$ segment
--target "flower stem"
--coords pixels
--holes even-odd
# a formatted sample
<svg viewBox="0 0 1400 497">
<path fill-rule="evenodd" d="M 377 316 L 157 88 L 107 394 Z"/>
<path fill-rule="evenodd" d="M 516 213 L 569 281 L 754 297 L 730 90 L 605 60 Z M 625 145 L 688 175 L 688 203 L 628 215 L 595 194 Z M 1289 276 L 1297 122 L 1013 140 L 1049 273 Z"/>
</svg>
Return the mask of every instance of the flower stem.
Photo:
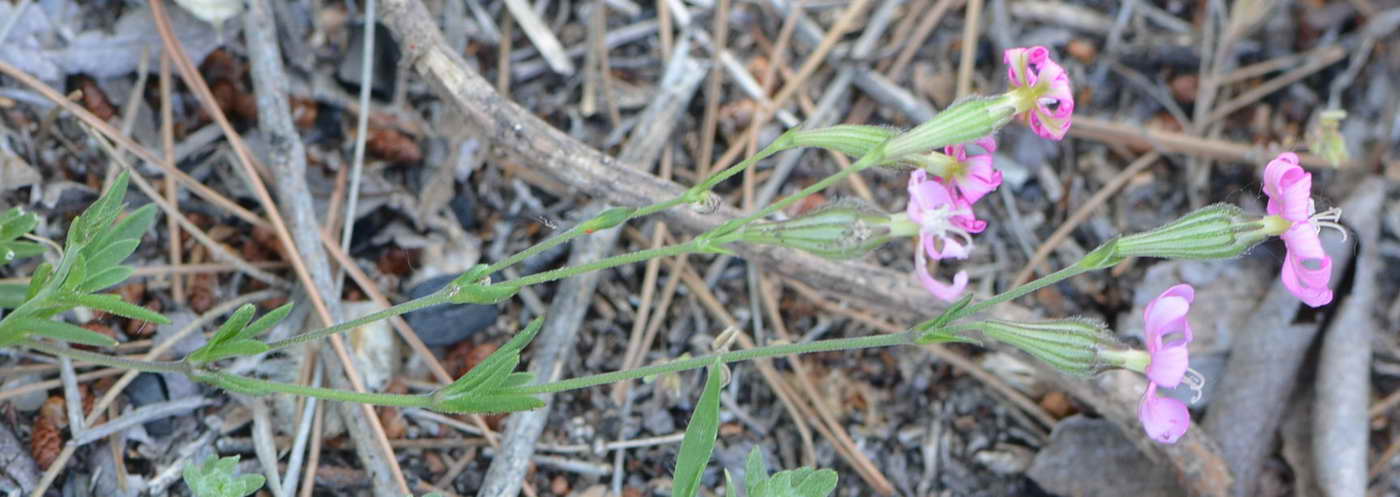
<svg viewBox="0 0 1400 497">
<path fill-rule="evenodd" d="M 695 239 L 685 243 L 614 256 L 589 263 L 546 271 L 499 283 L 503 285 L 522 287 L 560 279 L 584 273 L 647 260 L 652 258 L 663 257 L 700 252 L 703 245 Z"/>
<path fill-rule="evenodd" d="M 1054 284 L 1071 277 L 1096 269 L 1101 268 L 1090 264 L 1084 264 L 1085 260 L 1081 260 L 1075 264 L 992 297 L 967 306 L 957 311 L 953 315 L 942 319 L 946 323 L 951 323 L 959 319 L 985 310 L 995 305 L 1015 299 L 1050 285 Z"/>
<path fill-rule="evenodd" d="M 51 344 L 29 338 L 25 338 L 17 344 L 53 355 L 118 368 L 148 372 L 188 373 L 192 371 L 191 366 L 185 362 L 175 361 L 150 361 L 131 359 L 75 349 L 66 346 Z"/>
<path fill-rule="evenodd" d="M 853 174 L 881 162 L 885 158 L 882 146 L 878 146 L 865 155 L 852 165 L 809 186 L 794 194 L 777 201 L 747 216 L 729 221 L 701 236 L 720 236 L 728 234 L 753 221 L 767 216 L 785 208 L 806 197 L 823 190 Z"/>
<path fill-rule="evenodd" d="M 416 310 L 449 302 L 451 296 L 445 292 L 441 291 L 390 307 L 358 318 L 268 344 L 270 350 L 275 350 L 310 341 L 353 329 L 368 323 L 404 314 Z"/>
<path fill-rule="evenodd" d="M 413 395 L 358 392 L 271 381 L 235 375 L 217 371 L 206 371 L 198 373 L 199 379 L 236 392 L 254 395 L 262 395 L 270 393 L 284 393 L 327 400 L 399 407 L 428 407 L 432 403 L 430 397 L 425 395 Z"/>
<path fill-rule="evenodd" d="M 537 385 L 521 387 L 512 391 L 519 393 L 534 394 L 554 393 L 656 375 L 695 369 L 721 363 L 727 363 L 778 356 L 842 350 L 851 350 L 909 344 L 913 344 L 911 332 L 850 338 L 825 340 L 806 343 L 774 345 L 721 353 L 638 368 L 568 379 Z"/>
</svg>

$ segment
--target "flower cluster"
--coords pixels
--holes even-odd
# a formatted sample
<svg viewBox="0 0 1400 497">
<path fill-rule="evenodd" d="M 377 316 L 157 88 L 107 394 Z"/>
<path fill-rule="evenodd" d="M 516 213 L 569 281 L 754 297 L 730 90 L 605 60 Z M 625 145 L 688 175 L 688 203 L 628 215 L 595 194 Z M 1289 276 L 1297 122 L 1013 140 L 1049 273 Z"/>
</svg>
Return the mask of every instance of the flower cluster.
<svg viewBox="0 0 1400 497">
<path fill-rule="evenodd" d="M 972 205 L 1002 183 L 1002 173 L 994 168 L 995 139 L 989 135 L 970 142 L 982 149 L 982 153 L 969 154 L 966 143 L 947 145 L 941 153 L 934 152 L 907 160 L 920 167 L 911 174 L 908 186 L 910 196 L 907 211 L 909 218 L 919 226 L 915 276 L 926 289 L 937 298 L 947 301 L 956 300 L 967 286 L 967 273 L 959 270 L 951 284 L 940 282 L 927 273 L 928 259 L 966 258 L 972 247 L 970 235 L 984 230 L 987 222 L 976 219 Z M 1069 79 L 1064 70 L 1050 58 L 1048 48 L 1037 47 L 1008 49 L 1004 54 L 1011 88 L 1005 96 L 1019 115 L 1039 136 L 1054 140 L 1062 140 L 1069 128 L 1074 105 Z"/>
</svg>

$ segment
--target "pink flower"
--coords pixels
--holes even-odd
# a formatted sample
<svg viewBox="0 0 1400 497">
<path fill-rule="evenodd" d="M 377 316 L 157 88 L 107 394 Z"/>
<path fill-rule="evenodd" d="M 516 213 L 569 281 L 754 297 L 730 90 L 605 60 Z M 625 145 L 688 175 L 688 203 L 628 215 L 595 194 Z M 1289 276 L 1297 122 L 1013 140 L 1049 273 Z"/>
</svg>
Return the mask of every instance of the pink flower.
<svg viewBox="0 0 1400 497">
<path fill-rule="evenodd" d="M 957 161 L 955 165 L 948 170 L 945 180 L 956 188 L 960 195 L 970 204 L 976 203 L 982 197 L 999 186 L 1002 181 L 1002 173 L 993 167 L 993 155 L 997 146 L 996 140 L 991 135 L 972 142 L 986 150 L 983 154 L 968 156 L 965 143 L 945 147 L 945 154 Z"/>
<path fill-rule="evenodd" d="M 1168 289 L 1148 304 L 1145 311 L 1145 331 L 1146 345 L 1150 360 L 1145 372 L 1149 382 L 1139 406 L 1139 417 L 1147 434 L 1155 440 L 1165 443 L 1175 443 L 1187 430 L 1190 423 L 1190 415 L 1185 404 L 1179 400 L 1155 395 L 1157 387 L 1173 388 L 1180 384 L 1187 373 L 1189 360 L 1187 346 L 1192 339 L 1191 328 L 1186 318 L 1190 305 L 1194 298 L 1194 290 L 1190 285 L 1180 284 Z"/>
<path fill-rule="evenodd" d="M 1333 222 L 1340 217 L 1340 210 L 1331 210 L 1317 215 L 1311 193 L 1312 176 L 1301 167 L 1295 154 L 1286 151 L 1268 163 L 1264 173 L 1264 191 L 1269 199 L 1266 212 L 1284 220 L 1289 227 L 1280 234 L 1287 251 L 1280 278 L 1288 290 L 1309 306 L 1318 307 L 1332 302 L 1332 291 L 1328 287 L 1331 275 L 1331 258 L 1323 251 L 1319 235 L 1321 225 L 1339 227 Z"/>
<path fill-rule="evenodd" d="M 927 272 L 927 260 L 949 258 L 962 259 L 967 257 L 972 245 L 970 234 L 983 231 L 986 227 L 986 222 L 975 218 L 967 201 L 956 196 L 949 186 L 929 179 L 925 170 L 915 170 L 911 175 L 908 185 L 910 198 L 906 211 L 910 219 L 919 225 L 919 242 L 916 255 L 916 275 L 923 286 L 936 297 L 946 301 L 954 301 L 965 289 L 968 279 L 965 271 L 957 272 L 951 285 L 937 281 Z"/>
<path fill-rule="evenodd" d="M 1013 92 L 1020 95 L 1022 102 L 1017 105 L 1017 109 L 1028 122 L 1033 131 L 1045 138 L 1055 140 L 1063 139 L 1070 127 L 1074 104 L 1069 78 L 1063 68 L 1050 59 L 1048 49 L 1041 45 L 1027 48 L 1011 48 L 1004 53 L 1004 61 L 1008 66 L 1008 74 Z"/>
</svg>

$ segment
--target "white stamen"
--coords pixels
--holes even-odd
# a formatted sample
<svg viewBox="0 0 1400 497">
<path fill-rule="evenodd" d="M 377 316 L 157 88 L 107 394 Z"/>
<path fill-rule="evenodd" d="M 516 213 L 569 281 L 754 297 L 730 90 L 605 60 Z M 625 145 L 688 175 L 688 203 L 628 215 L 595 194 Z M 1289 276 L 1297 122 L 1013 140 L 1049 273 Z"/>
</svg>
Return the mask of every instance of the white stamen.
<svg viewBox="0 0 1400 497">
<path fill-rule="evenodd" d="M 1344 243 L 1348 238 L 1348 234 L 1347 229 L 1338 222 L 1342 215 L 1342 209 L 1335 207 L 1325 211 L 1314 214 L 1310 216 L 1309 221 L 1319 228 L 1330 228 L 1335 229 L 1341 233 Z"/>
<path fill-rule="evenodd" d="M 1192 397 L 1189 403 L 1194 404 L 1200 401 L 1202 397 L 1205 384 L 1205 379 L 1200 373 L 1193 369 L 1188 368 L 1182 378 L 1182 383 L 1192 390 Z"/>
</svg>

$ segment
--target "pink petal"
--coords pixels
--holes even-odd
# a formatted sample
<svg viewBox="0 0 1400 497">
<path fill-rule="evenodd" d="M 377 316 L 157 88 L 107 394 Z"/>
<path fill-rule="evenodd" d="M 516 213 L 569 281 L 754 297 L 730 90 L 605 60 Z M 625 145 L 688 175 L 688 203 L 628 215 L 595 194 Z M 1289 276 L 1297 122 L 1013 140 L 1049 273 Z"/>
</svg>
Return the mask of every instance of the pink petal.
<svg viewBox="0 0 1400 497">
<path fill-rule="evenodd" d="M 964 144 L 956 144 L 945 147 L 945 155 L 949 156 L 959 161 L 963 161 L 967 159 L 966 148 Z"/>
<path fill-rule="evenodd" d="M 1189 365 L 1189 358 L 1188 349 L 1182 344 L 1181 346 L 1170 346 L 1151 353 L 1151 359 L 1145 371 L 1145 375 L 1153 382 L 1168 388 L 1174 388 L 1180 383 Z"/>
<path fill-rule="evenodd" d="M 974 143 L 984 149 L 985 155 L 989 156 L 995 152 L 997 148 L 997 142 L 995 138 L 990 135 L 973 141 Z"/>
<path fill-rule="evenodd" d="M 1032 70 L 1032 66 L 1037 66 L 1048 57 L 1048 49 L 1042 46 L 1009 49 L 1004 52 L 1003 60 L 1008 66 L 1008 76 L 1011 86 L 1027 86 L 1036 84 L 1035 76 Z"/>
<path fill-rule="evenodd" d="M 1187 313 L 1194 298 L 1194 289 L 1188 285 L 1182 284 L 1171 287 L 1148 304 L 1144 311 L 1145 331 L 1149 348 L 1160 344 L 1163 337 L 1169 334 L 1178 332 L 1183 334 L 1182 340 L 1172 345 L 1183 345 L 1192 339 L 1189 324 L 1186 319 Z"/>
<path fill-rule="evenodd" d="M 995 169 L 992 165 L 993 158 L 989 155 L 979 155 L 967 159 L 968 168 L 967 173 L 963 178 L 956 179 L 955 183 L 959 191 L 969 204 L 974 203 L 1001 184 L 1003 176 L 1001 172 Z"/>
<path fill-rule="evenodd" d="M 926 260 L 922 253 L 927 250 L 922 238 L 916 256 L 916 265 L 915 274 L 924 288 L 939 299 L 950 302 L 956 300 L 964 290 L 968 282 L 968 274 L 964 271 L 959 271 L 954 277 L 954 282 L 950 285 L 938 281 L 928 273 Z"/>
<path fill-rule="evenodd" d="M 925 244 L 927 254 L 934 259 L 952 258 L 957 259 L 964 259 L 968 257 L 969 253 L 967 247 L 953 238 L 949 237 L 940 237 L 939 239 L 943 241 L 943 247 L 941 251 L 937 250 L 932 240 L 936 237 L 932 235 L 925 235 L 929 241 Z"/>
<path fill-rule="evenodd" d="M 1306 172 L 1298 163 L 1297 156 L 1289 151 L 1281 154 L 1267 165 L 1264 175 L 1264 190 L 1269 199 L 1266 211 L 1272 215 L 1278 215 L 1295 222 L 1306 221 L 1311 214 L 1311 173 Z"/>
<path fill-rule="evenodd" d="M 1190 425 L 1190 414 L 1185 404 L 1179 400 L 1171 398 L 1160 397 L 1156 395 L 1156 384 L 1150 382 L 1140 402 L 1138 414 L 1145 431 L 1151 439 L 1164 443 L 1174 443 L 1185 434 Z"/>
<path fill-rule="evenodd" d="M 1287 253 L 1281 272 L 1281 279 L 1286 288 L 1306 304 L 1312 307 L 1320 307 L 1331 302 L 1334 293 L 1328 286 L 1330 281 L 1332 260 L 1323 250 L 1316 227 L 1309 223 L 1298 223 L 1281 235 L 1287 249 Z"/>
</svg>

